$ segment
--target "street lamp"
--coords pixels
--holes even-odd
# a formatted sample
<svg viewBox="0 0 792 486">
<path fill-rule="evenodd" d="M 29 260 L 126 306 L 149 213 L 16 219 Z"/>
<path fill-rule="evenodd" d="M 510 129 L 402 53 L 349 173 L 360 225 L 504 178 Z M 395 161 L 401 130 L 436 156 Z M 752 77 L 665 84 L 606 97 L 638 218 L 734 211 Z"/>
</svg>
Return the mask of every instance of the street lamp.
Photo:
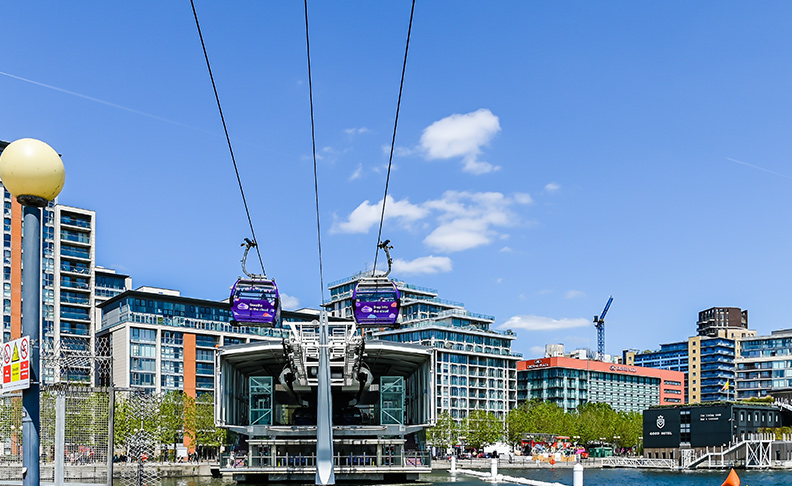
<svg viewBox="0 0 792 486">
<path fill-rule="evenodd" d="M 41 294 L 40 290 L 41 268 L 41 209 L 57 196 L 63 188 L 65 177 L 64 166 L 57 152 L 44 142 L 33 139 L 20 139 L 8 145 L 0 155 L 0 179 L 5 187 L 23 207 L 23 222 L 22 335 L 28 335 L 30 344 L 29 365 L 30 386 L 23 391 L 23 486 L 38 486 L 40 482 L 40 364 Z"/>
</svg>

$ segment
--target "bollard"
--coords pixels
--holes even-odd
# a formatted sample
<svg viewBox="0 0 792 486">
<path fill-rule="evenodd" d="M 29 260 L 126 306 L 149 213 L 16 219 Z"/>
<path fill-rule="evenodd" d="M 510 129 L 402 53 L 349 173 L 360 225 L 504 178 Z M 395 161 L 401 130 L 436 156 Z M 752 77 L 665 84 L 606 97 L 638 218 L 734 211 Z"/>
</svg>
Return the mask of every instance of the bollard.
<svg viewBox="0 0 792 486">
<path fill-rule="evenodd" d="M 492 458 L 494 459 L 491 459 L 491 475 L 493 480 L 497 480 L 498 470 L 497 459 Z"/>
<path fill-rule="evenodd" d="M 451 455 L 451 459 L 450 471 L 452 474 L 456 474 L 457 470 L 456 469 L 456 457 L 455 455 Z"/>
<path fill-rule="evenodd" d="M 573 467 L 573 486 L 583 486 L 583 477 L 584 467 L 579 463 Z"/>
</svg>

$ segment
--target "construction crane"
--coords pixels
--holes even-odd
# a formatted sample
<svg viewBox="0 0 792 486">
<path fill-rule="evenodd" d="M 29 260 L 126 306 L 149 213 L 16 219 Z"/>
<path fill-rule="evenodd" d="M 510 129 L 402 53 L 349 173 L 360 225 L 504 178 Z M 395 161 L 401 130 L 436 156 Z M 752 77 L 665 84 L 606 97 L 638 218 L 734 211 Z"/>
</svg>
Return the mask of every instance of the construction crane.
<svg viewBox="0 0 792 486">
<path fill-rule="evenodd" d="M 600 316 L 598 318 L 595 314 L 593 321 L 597 331 L 597 360 L 602 361 L 605 354 L 605 338 L 604 334 L 605 328 L 605 324 L 604 319 L 613 300 L 613 296 L 610 296 Z"/>
</svg>

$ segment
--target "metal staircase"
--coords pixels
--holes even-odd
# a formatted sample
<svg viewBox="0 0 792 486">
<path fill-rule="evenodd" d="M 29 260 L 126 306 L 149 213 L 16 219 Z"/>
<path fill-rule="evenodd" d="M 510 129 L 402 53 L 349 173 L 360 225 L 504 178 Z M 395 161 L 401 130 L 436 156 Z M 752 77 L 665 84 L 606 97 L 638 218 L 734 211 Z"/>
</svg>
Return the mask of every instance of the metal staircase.
<svg viewBox="0 0 792 486">
<path fill-rule="evenodd" d="M 770 468 L 772 464 L 770 451 L 774 437 L 770 434 L 752 434 L 725 447 L 721 446 L 719 450 L 715 447 L 710 451 L 708 447 L 705 453 L 698 457 L 683 460 L 682 468 L 694 469 L 706 463 L 707 468 L 725 468 L 740 465 L 748 469 L 755 469 Z"/>
</svg>

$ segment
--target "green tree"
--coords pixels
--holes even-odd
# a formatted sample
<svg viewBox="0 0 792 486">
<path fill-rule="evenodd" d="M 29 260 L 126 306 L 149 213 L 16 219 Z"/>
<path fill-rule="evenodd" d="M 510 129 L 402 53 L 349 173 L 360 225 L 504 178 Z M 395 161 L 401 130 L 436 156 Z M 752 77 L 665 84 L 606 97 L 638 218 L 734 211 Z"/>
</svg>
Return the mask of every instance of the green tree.
<svg viewBox="0 0 792 486">
<path fill-rule="evenodd" d="M 196 450 L 201 446 L 216 448 L 226 444 L 227 434 L 227 430 L 216 426 L 214 419 L 214 408 L 213 395 L 210 393 L 204 393 L 199 396 L 195 402 L 195 424 Z"/>
<path fill-rule="evenodd" d="M 538 400 L 531 400 L 510 411 L 506 418 L 508 434 L 507 440 L 513 445 L 519 444 L 524 433 L 546 433 L 556 435 L 567 435 L 574 429 L 571 415 L 567 414 L 557 405 L 551 402 L 546 402 Z"/>
<path fill-rule="evenodd" d="M 453 419 L 448 411 L 443 411 L 438 417 L 437 422 L 435 426 L 427 430 L 427 441 L 432 445 L 441 449 L 446 449 L 452 447 L 457 444 L 459 433 L 459 424 Z"/>
<path fill-rule="evenodd" d="M 615 445 L 619 447 L 631 448 L 639 445 L 639 437 L 642 436 L 643 423 L 642 414 L 635 412 L 627 412 L 621 411 L 617 413 L 617 419 L 614 434 L 620 438 L 615 441 Z"/>
<path fill-rule="evenodd" d="M 185 406 L 185 394 L 180 391 L 168 391 L 162 398 L 159 411 L 159 440 L 163 443 L 173 443 L 173 460 L 176 461 L 176 451 L 178 444 L 180 438 L 184 432 Z"/>
<path fill-rule="evenodd" d="M 504 424 L 502 420 L 497 418 L 493 413 L 480 410 L 474 410 L 468 416 L 466 421 L 467 437 L 466 443 L 470 446 L 479 449 L 502 440 L 504 433 Z"/>
<path fill-rule="evenodd" d="M 613 410 L 611 406 L 605 403 L 600 403 L 588 402 L 579 406 L 574 415 L 573 421 L 575 425 L 572 430 L 574 435 L 580 436 L 583 443 L 591 443 L 600 441 L 603 437 L 607 442 L 611 440 L 614 436 L 619 434 L 616 431 L 616 423 L 618 419 L 618 414 Z"/>
</svg>

